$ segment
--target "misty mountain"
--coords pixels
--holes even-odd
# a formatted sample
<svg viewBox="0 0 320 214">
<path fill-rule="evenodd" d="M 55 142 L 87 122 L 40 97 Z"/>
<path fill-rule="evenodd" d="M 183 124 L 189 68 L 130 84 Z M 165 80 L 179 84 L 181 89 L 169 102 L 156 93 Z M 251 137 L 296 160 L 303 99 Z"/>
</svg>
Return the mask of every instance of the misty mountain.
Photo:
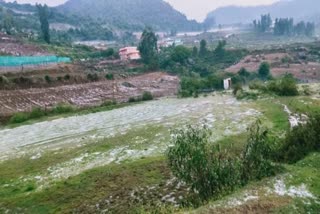
<svg viewBox="0 0 320 214">
<path fill-rule="evenodd" d="M 116 27 L 120 29 L 141 30 L 146 26 L 150 26 L 157 30 L 200 30 L 201 25 L 195 21 L 188 20 L 187 17 L 173 8 L 167 3 L 162 0 L 70 0 L 63 5 L 56 7 L 59 11 L 65 14 L 71 14 L 84 17 L 91 17 L 97 20 L 103 21 L 107 25 Z"/>
<path fill-rule="evenodd" d="M 266 14 L 270 13 L 273 18 L 284 18 L 291 17 L 298 21 L 298 20 L 302 20 L 320 22 L 314 17 L 319 17 L 320 13 L 320 1 L 316 0 L 283 0 L 278 2 L 271 5 L 265 6 L 246 7 L 234 6 L 222 7 L 215 10 L 208 14 L 208 17 L 215 17 L 216 23 L 219 24 L 227 24 L 248 23 L 252 23 L 253 20 L 259 18 L 261 14 Z"/>
</svg>

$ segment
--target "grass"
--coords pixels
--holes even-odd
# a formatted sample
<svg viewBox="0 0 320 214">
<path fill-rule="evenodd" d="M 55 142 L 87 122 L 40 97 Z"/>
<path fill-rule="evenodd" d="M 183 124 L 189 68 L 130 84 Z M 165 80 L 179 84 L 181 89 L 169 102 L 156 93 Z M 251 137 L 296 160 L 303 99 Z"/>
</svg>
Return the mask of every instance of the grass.
<svg viewBox="0 0 320 214">
<path fill-rule="evenodd" d="M 164 185 L 171 176 L 164 157 L 143 157 L 137 160 L 124 161 L 119 164 L 112 164 L 88 170 L 64 180 L 58 180 L 41 190 L 33 180 L 21 181 L 26 177 L 40 175 L 47 171 L 48 167 L 56 165 L 77 157 L 85 153 L 104 152 L 120 146 L 128 145 L 135 149 L 144 149 L 154 141 L 158 132 L 166 136 L 165 141 L 169 139 L 169 134 L 167 128 L 160 126 L 141 127 L 130 131 L 125 134 L 103 140 L 96 143 L 70 148 L 63 148 L 59 151 L 43 153 L 39 159 L 33 160 L 28 156 L 10 160 L 0 163 L 0 213 L 8 209 L 14 213 L 68 213 L 72 212 L 85 213 L 93 213 L 108 209 L 109 213 L 172 213 L 179 211 L 170 205 L 161 203 L 161 197 L 156 193 L 166 194 L 171 192 L 170 188 L 165 189 Z M 287 213 L 295 207 L 297 213 L 313 212 L 320 207 L 312 201 L 310 205 L 304 203 L 303 200 L 272 196 L 260 197 L 259 203 L 249 202 L 242 206 L 214 209 L 208 208 L 213 204 L 220 203 L 229 198 L 229 196 L 218 201 L 212 202 L 195 211 L 197 213 L 206 213 L 206 211 L 218 211 L 230 213 L 237 211 L 245 211 L 249 209 L 258 212 L 269 210 L 280 213 Z M 264 124 L 270 127 L 273 133 L 282 133 L 288 129 L 288 115 L 284 112 L 282 104 L 287 104 L 291 110 L 295 111 L 291 106 L 297 106 L 302 111 L 316 108 L 317 102 L 304 98 L 308 102 L 312 102 L 307 109 L 302 102 L 301 107 L 294 102 L 300 102 L 301 97 L 294 98 L 272 98 L 268 100 L 260 100 L 248 103 L 263 113 L 261 119 Z M 304 182 L 316 197 L 320 197 L 319 165 L 320 155 L 315 153 L 294 165 L 285 165 L 285 171 L 293 176 L 285 181 L 287 185 L 299 185 Z M 241 151 L 246 142 L 247 134 L 243 133 L 235 136 L 229 136 L 217 142 L 223 149 L 227 149 L 236 154 Z M 156 186 L 156 192 L 150 192 L 140 201 L 135 201 L 130 195 L 134 189 Z M 253 182 L 231 195 L 232 197 L 250 189 L 259 190 L 274 178 L 269 178 L 259 182 Z M 83 110 L 76 114 L 83 114 L 102 111 L 113 107 L 105 106 L 94 109 Z M 147 140 L 140 144 L 134 144 L 137 135 Z M 58 116 L 42 117 L 41 120 L 57 117 Z M 181 211 L 194 210 L 191 206 Z M 69 113 L 62 116 L 70 116 L 75 113 Z M 96 204 L 100 205 L 100 210 L 97 210 Z M 40 120 L 31 120 L 27 122 L 35 122 Z M 113 203 L 106 203 L 107 199 Z"/>
<path fill-rule="evenodd" d="M 49 189 L 38 192 L 32 191 L 27 194 L 23 194 L 13 198 L 2 198 L 0 204 L 3 208 L 16 212 L 21 211 L 20 208 L 27 213 L 68 213 L 76 210 L 79 212 L 92 212 L 96 211 L 95 204 L 100 202 L 103 207 L 102 199 L 110 199 L 110 196 L 113 196 L 116 203 L 107 207 L 112 211 L 119 213 L 125 212 L 129 210 L 134 206 L 138 207 L 142 204 L 133 204 L 130 198 L 130 192 L 135 188 L 151 185 L 159 185 L 170 177 L 170 173 L 163 158 L 148 158 L 124 164 L 115 164 L 90 170 L 79 175 L 57 183 Z"/>
<path fill-rule="evenodd" d="M 31 112 L 22 113 L 17 113 L 11 117 L 9 121 L 2 126 L 5 128 L 13 128 L 24 125 L 28 125 L 33 124 L 38 122 L 54 120 L 55 119 L 68 117 L 78 115 L 82 115 L 112 110 L 129 106 L 138 103 L 130 103 L 112 104 L 108 104 L 103 104 L 99 106 L 84 108 L 78 108 L 73 106 L 67 105 L 58 105 L 54 107 L 54 108 L 50 110 L 46 110 L 38 108 L 34 108 Z"/>
</svg>

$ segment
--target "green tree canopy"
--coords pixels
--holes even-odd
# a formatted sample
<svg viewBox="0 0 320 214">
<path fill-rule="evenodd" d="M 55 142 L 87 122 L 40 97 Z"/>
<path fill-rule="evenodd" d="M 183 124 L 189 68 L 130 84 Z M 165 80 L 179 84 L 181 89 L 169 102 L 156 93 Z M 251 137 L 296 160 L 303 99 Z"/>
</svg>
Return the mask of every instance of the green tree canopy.
<svg viewBox="0 0 320 214">
<path fill-rule="evenodd" d="M 157 38 L 155 34 L 152 29 L 153 28 L 147 27 L 143 32 L 140 43 L 138 48 L 140 52 L 142 59 L 143 62 L 147 65 L 153 65 L 157 64 L 158 59 L 157 58 L 158 49 L 157 46 Z"/>
<path fill-rule="evenodd" d="M 43 38 L 45 42 L 50 43 L 50 35 L 49 28 L 48 13 L 48 9 L 47 5 L 45 5 L 37 4 L 38 13 L 41 26 L 41 32 L 42 38 Z"/>
<path fill-rule="evenodd" d="M 268 62 L 265 62 L 261 63 L 261 64 L 258 71 L 259 76 L 263 79 L 266 79 L 270 74 L 270 64 Z"/>
<path fill-rule="evenodd" d="M 206 55 L 208 51 L 207 48 L 207 44 L 206 40 L 202 39 L 204 40 L 201 40 L 200 45 L 199 55 L 201 56 L 205 56 Z"/>
</svg>

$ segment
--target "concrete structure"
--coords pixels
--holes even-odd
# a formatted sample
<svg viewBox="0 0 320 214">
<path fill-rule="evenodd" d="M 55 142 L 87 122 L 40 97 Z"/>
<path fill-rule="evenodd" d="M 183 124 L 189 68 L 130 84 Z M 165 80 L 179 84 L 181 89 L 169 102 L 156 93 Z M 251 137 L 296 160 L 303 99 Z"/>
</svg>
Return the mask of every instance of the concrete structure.
<svg viewBox="0 0 320 214">
<path fill-rule="evenodd" d="M 232 82 L 231 78 L 226 78 L 228 79 L 224 79 L 224 89 L 227 90 L 231 89 L 232 83 Z"/>
<path fill-rule="evenodd" d="M 121 48 L 119 51 L 120 59 L 124 61 L 129 60 L 136 60 L 141 59 L 140 53 L 138 49 L 136 48 L 138 47 L 124 47 L 126 48 Z"/>
<path fill-rule="evenodd" d="M 167 38 L 167 39 L 159 41 L 158 44 L 159 49 L 161 47 L 169 47 L 174 45 L 176 46 L 183 45 L 183 41 L 180 39 L 173 39 Z"/>
</svg>

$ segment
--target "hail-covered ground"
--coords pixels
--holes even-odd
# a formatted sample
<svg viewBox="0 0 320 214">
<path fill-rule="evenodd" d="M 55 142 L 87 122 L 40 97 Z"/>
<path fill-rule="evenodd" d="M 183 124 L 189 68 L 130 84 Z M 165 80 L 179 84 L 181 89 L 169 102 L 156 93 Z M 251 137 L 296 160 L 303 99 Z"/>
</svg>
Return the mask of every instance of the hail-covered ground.
<svg viewBox="0 0 320 214">
<path fill-rule="evenodd" d="M 181 127 L 187 124 L 206 124 L 213 129 L 213 140 L 218 140 L 231 135 L 235 135 L 246 131 L 247 127 L 254 122 L 260 113 L 245 102 L 240 102 L 228 95 L 211 95 L 206 97 L 185 99 L 169 98 L 147 102 L 109 111 L 58 119 L 22 126 L 16 128 L 0 130 L 0 159 L 5 160 L 20 157 L 27 157 L 33 160 L 39 159 L 44 154 L 49 152 L 53 154 L 69 149 L 78 149 L 82 147 L 93 147 L 97 144 L 101 148 L 101 142 L 107 146 L 110 140 L 110 146 L 106 149 L 82 150 L 67 160 L 50 166 L 39 174 L 30 176 L 26 175 L 23 179 L 30 180 L 36 180 L 40 186 L 50 184 L 51 181 L 63 179 L 76 175 L 88 169 L 113 163 L 119 163 L 145 157 L 162 155 L 169 145 L 170 137 L 170 129 Z M 122 137 L 129 134 L 131 137 Z"/>
</svg>

